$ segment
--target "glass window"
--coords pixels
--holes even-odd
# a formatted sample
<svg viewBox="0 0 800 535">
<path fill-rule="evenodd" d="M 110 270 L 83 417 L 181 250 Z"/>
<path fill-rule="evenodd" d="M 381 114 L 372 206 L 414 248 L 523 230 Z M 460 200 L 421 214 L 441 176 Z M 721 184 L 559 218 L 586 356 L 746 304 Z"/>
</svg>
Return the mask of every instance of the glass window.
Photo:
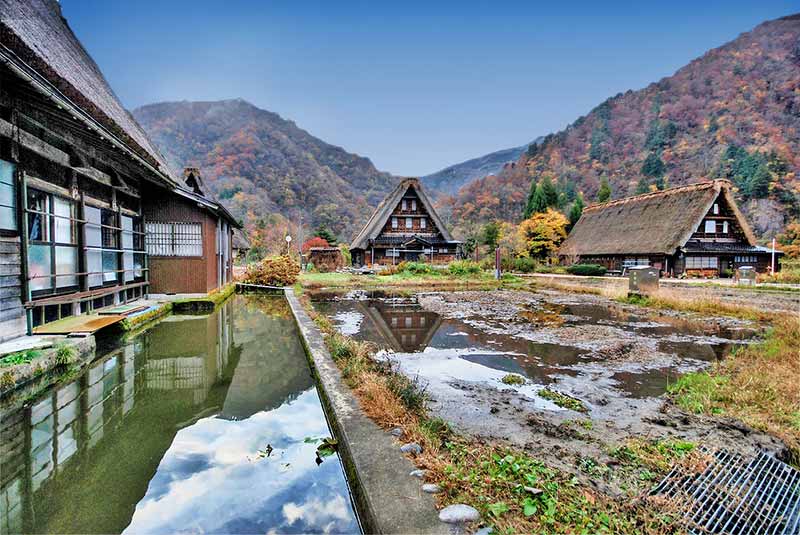
<svg viewBox="0 0 800 535">
<path fill-rule="evenodd" d="M 48 245 L 30 245 L 28 251 L 30 286 L 31 291 L 47 289 L 52 288 L 51 271 L 51 247 Z"/>
<path fill-rule="evenodd" d="M 118 249 L 118 232 L 116 228 L 117 227 L 116 214 L 112 211 L 103 209 L 101 212 L 102 234 L 102 244 L 103 248 L 114 249 Z"/>
<path fill-rule="evenodd" d="M 728 221 L 723 221 L 722 229 L 722 233 L 728 233 L 729 227 L 729 225 Z"/>
<path fill-rule="evenodd" d="M 103 282 L 111 282 L 116 281 L 118 266 L 117 253 L 112 251 L 102 251 L 102 260 Z"/>
<path fill-rule="evenodd" d="M 705 227 L 704 232 L 707 233 L 715 233 L 716 231 L 716 222 L 712 220 L 706 220 L 705 223 Z"/>
<path fill-rule="evenodd" d="M 16 196 L 16 184 L 14 180 L 14 173 L 15 167 L 12 163 L 0 160 L 0 230 L 7 230 L 14 231 L 18 230 L 16 218 L 16 207 L 17 203 Z"/>
<path fill-rule="evenodd" d="M 392 219 L 392 228 L 394 229 L 398 228 L 399 224 L 398 223 L 398 218 L 394 217 Z"/>
<path fill-rule="evenodd" d="M 406 199 L 403 199 L 401 203 L 401 209 L 402 211 L 406 211 L 407 209 L 407 203 Z"/>
<path fill-rule="evenodd" d="M 713 206 L 713 214 L 719 214 L 719 206 L 716 202 Z"/>
<path fill-rule="evenodd" d="M 420 221 L 420 228 L 422 229 L 426 229 L 427 227 L 427 220 L 424 218 L 423 217 Z"/>
<path fill-rule="evenodd" d="M 55 246 L 56 273 L 56 286 L 60 288 L 73 286 L 77 286 L 78 283 L 77 276 L 73 274 L 78 272 L 78 261 L 77 248 L 66 246 Z"/>
<path fill-rule="evenodd" d="M 28 210 L 31 210 L 28 214 L 28 231 L 30 241 L 49 241 L 49 210 L 48 195 L 42 192 L 32 189 L 28 191 Z"/>
<path fill-rule="evenodd" d="M 148 254 L 155 256 L 166 256 L 199 257 L 203 255 L 202 228 L 201 223 L 171 223 L 147 222 L 146 244 Z"/>
<path fill-rule="evenodd" d="M 407 229 L 411 229 L 413 226 L 413 219 L 409 217 L 405 219 L 405 228 Z"/>
<path fill-rule="evenodd" d="M 416 211 L 417 209 L 417 202 L 416 200 L 412 200 L 411 203 L 411 207 L 412 211 Z"/>
<path fill-rule="evenodd" d="M 54 195 L 53 199 L 54 225 L 54 240 L 56 243 L 69 244 L 77 244 L 77 239 L 76 224 L 74 220 L 76 215 L 75 203 Z"/>
</svg>

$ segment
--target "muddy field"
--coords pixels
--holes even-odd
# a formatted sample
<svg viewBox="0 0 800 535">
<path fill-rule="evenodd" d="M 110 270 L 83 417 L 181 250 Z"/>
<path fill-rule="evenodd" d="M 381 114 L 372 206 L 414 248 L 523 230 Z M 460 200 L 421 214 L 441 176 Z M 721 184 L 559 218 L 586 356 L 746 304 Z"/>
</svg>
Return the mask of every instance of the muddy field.
<svg viewBox="0 0 800 535">
<path fill-rule="evenodd" d="M 313 297 L 317 309 L 329 316 L 344 334 L 379 344 L 377 358 L 388 360 L 427 391 L 431 413 L 449 422 L 457 431 L 481 439 L 504 442 L 527 449 L 557 468 L 570 471 L 613 494 L 626 484 L 610 470 L 600 479 L 580 468 L 587 466 L 615 466 L 610 451 L 632 437 L 675 438 L 750 454 L 761 448 L 780 453 L 781 443 L 725 418 L 707 418 L 686 414 L 668 402 L 665 388 L 684 372 L 699 370 L 724 357 L 737 345 L 757 341 L 761 327 L 749 322 L 727 318 L 701 318 L 677 312 L 651 314 L 641 308 L 620 304 L 600 296 L 542 290 L 531 292 L 499 290 L 466 292 L 426 292 L 409 295 L 357 291 L 346 294 L 318 294 Z"/>
</svg>

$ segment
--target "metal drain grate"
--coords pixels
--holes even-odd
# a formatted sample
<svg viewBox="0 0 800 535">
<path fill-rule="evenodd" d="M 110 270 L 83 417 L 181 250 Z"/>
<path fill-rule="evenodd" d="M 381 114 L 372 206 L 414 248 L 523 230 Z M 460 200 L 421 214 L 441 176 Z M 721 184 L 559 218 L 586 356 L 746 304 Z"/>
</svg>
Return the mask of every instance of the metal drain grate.
<svg viewBox="0 0 800 535">
<path fill-rule="evenodd" d="M 747 458 L 721 450 L 712 452 L 706 451 L 713 459 L 701 473 L 689 473 L 685 467 L 675 467 L 653 491 L 651 495 L 663 495 L 674 499 L 682 508 L 684 517 L 690 521 L 689 532 L 695 534 L 728 534 L 732 535 L 765 534 L 800 535 L 800 471 L 776 459 L 772 455 L 762 452 L 756 458 Z"/>
</svg>

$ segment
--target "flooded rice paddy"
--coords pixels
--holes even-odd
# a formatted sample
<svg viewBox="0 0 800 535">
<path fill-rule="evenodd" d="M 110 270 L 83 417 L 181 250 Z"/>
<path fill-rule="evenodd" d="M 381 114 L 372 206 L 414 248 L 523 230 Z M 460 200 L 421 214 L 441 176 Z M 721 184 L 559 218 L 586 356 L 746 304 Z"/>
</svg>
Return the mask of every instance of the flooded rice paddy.
<svg viewBox="0 0 800 535">
<path fill-rule="evenodd" d="M 735 320 L 714 318 L 692 319 L 680 314 L 655 315 L 633 306 L 623 305 L 602 297 L 553 291 L 521 292 L 501 291 L 424 292 L 406 295 L 358 291 L 343 294 L 318 292 L 313 298 L 315 307 L 330 318 L 341 332 L 379 345 L 378 358 L 393 362 L 399 371 L 419 382 L 429 395 L 431 410 L 461 430 L 479 436 L 503 438 L 524 446 L 539 443 L 550 435 L 561 448 L 570 432 L 563 424 L 590 417 L 595 424 L 593 433 L 604 438 L 620 438 L 647 431 L 648 421 L 664 418 L 659 412 L 668 384 L 687 372 L 703 369 L 730 352 L 736 345 L 747 343 L 758 333 L 754 325 Z M 567 409 L 540 395 L 544 388 L 581 400 L 586 413 Z M 509 373 L 524 377 L 524 384 L 506 384 L 503 380 Z"/>
<path fill-rule="evenodd" d="M 317 459 L 316 447 L 323 438 L 331 436 L 288 305 L 283 299 L 235 296 L 211 315 L 172 315 L 134 338 L 98 343 L 98 354 L 106 353 L 77 376 L 44 392 L 25 407 L 3 412 L 0 491 L 0 533 L 260 533 L 359 532 L 359 528 L 338 455 Z"/>
</svg>

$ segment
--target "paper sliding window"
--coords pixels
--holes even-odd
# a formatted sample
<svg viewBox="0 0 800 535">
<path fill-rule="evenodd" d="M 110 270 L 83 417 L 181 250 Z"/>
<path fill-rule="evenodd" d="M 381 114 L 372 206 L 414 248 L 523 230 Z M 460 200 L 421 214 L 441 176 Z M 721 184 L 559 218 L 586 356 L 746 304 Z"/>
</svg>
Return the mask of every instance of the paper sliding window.
<svg viewBox="0 0 800 535">
<path fill-rule="evenodd" d="M 146 245 L 147 253 L 152 256 L 193 257 L 201 257 L 203 254 L 202 227 L 200 223 L 157 222 L 146 222 Z"/>
</svg>

